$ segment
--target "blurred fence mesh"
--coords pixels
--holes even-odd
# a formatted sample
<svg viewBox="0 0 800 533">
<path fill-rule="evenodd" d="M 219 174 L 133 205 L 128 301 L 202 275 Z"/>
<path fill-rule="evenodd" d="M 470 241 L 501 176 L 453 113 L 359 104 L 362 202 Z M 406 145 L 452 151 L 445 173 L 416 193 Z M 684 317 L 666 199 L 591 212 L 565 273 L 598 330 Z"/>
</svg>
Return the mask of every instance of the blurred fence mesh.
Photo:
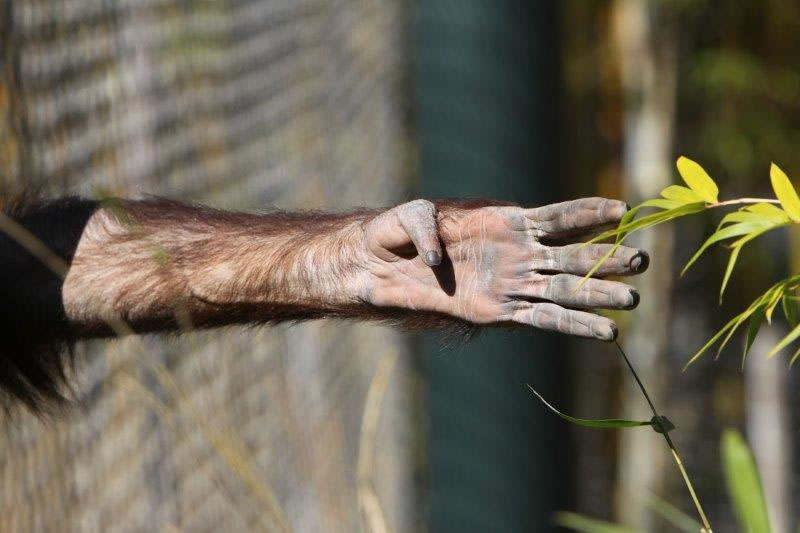
<svg viewBox="0 0 800 533">
<path fill-rule="evenodd" d="M 286 207 L 339 207 L 395 203 L 405 194 L 409 147 L 406 98 L 409 17 L 404 1 L 367 0 L 339 1 L 305 0 L 236 1 L 184 0 L 0 0 L 0 174 L 6 185 L 40 185 L 55 193 L 136 195 L 154 193 L 233 208 Z M 322 322 L 287 328 L 198 332 L 171 339 L 148 337 L 79 346 L 79 405 L 57 420 L 45 424 L 23 413 L 0 437 L 0 531 L 232 531 L 247 530 L 350 531 L 379 528 L 384 520 L 392 530 L 415 529 L 418 509 L 411 486 L 415 477 L 414 369 L 400 336 L 377 327 Z"/>
</svg>

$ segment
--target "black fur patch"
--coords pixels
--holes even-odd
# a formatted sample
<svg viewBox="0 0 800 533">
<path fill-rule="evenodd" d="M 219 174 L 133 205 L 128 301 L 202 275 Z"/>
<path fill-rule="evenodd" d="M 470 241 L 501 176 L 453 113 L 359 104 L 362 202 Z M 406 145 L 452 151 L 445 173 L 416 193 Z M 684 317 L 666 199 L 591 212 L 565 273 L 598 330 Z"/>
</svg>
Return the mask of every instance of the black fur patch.
<svg viewBox="0 0 800 533">
<path fill-rule="evenodd" d="M 0 233 L 0 341 L 0 404 L 6 412 L 16 403 L 21 403 L 37 414 L 42 414 L 64 405 L 69 394 L 67 375 L 72 369 L 71 335 L 67 326 L 61 294 L 63 280 L 6 233 Z M 97 208 L 97 202 L 74 198 L 66 198 L 55 201 L 43 201 L 39 195 L 29 193 L 25 195 L 2 195 L 2 213 L 23 226 L 66 262 L 71 260 L 87 221 Z"/>
</svg>

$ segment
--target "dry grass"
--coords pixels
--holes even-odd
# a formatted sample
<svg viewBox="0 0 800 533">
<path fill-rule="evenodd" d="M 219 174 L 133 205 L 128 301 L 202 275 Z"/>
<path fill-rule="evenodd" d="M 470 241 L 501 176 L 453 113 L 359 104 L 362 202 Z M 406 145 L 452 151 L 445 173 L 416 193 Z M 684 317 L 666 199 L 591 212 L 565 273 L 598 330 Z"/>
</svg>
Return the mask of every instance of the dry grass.
<svg viewBox="0 0 800 533">
<path fill-rule="evenodd" d="M 260 530 L 288 532 L 292 530 L 290 522 L 273 489 L 245 444 L 233 428 L 220 426 L 214 423 L 215 418 L 184 393 L 172 373 L 154 355 L 123 319 L 116 318 L 107 322 L 119 338 L 124 339 L 120 350 L 108 350 L 109 381 L 130 399 L 154 413 L 160 421 L 187 440 L 191 440 L 187 427 L 195 428 L 242 486 L 258 503 L 263 512 L 258 518 L 256 525 Z M 357 484 L 357 503 L 364 530 L 375 533 L 388 533 L 390 529 L 373 483 L 376 434 L 384 397 L 398 356 L 393 352 L 384 356 L 379 363 L 366 396 L 360 433 L 356 476 Z M 68 265 L 35 236 L 6 215 L 0 213 L 0 230 L 8 234 L 62 278 L 67 274 Z M 233 511 L 242 514 L 244 522 L 249 523 L 234 495 L 218 477 L 203 468 L 203 459 L 196 452 L 193 458 L 198 469 L 211 477 L 210 481 Z M 168 395 L 169 403 L 180 407 L 176 409 L 155 394 L 137 376 L 131 360 L 147 372 Z M 193 331 L 189 315 L 181 306 L 176 306 L 175 316 L 184 334 Z M 163 531 L 181 531 L 175 524 L 165 524 Z M 204 375 L 207 387 L 211 381 Z"/>
</svg>

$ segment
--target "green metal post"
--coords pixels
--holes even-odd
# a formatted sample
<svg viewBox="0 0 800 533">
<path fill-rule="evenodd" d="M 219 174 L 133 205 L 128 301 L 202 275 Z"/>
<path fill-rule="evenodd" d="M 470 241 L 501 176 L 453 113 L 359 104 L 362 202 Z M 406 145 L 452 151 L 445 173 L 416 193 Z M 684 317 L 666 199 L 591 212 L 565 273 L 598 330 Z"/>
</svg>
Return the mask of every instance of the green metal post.
<svg viewBox="0 0 800 533">
<path fill-rule="evenodd" d="M 420 120 L 423 191 L 424 197 L 492 197 L 538 206 L 556 199 L 558 186 L 557 151 L 558 38 L 557 2 L 533 0 L 427 0 L 418 3 L 417 80 Z M 559 399 L 561 342 L 556 336 L 529 331 L 516 332 L 490 331 L 466 344 L 441 350 L 441 340 L 429 337 L 424 341 L 429 392 L 429 529 L 436 532 L 463 531 L 543 531 L 551 529 L 552 511 L 563 507 L 563 473 L 568 469 L 559 452 L 564 446 L 564 428 L 531 397 L 525 382 Z"/>
</svg>

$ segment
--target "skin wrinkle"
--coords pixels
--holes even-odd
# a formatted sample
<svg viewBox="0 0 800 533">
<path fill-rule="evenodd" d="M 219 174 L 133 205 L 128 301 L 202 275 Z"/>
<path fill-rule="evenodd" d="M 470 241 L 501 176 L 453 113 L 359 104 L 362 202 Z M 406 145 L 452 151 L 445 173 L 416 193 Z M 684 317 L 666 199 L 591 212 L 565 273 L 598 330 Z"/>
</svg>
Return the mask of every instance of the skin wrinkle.
<svg viewBox="0 0 800 533">
<path fill-rule="evenodd" d="M 557 314 L 556 323 L 556 330 L 562 330 L 562 317 L 563 319 L 565 313 L 559 313 Z M 569 322 L 569 326 L 566 331 L 573 331 L 574 329 L 574 325 L 570 319 Z"/>
<path fill-rule="evenodd" d="M 463 238 L 462 229 L 459 225 L 458 230 L 458 238 L 456 243 L 459 248 L 463 246 Z M 456 313 L 459 314 L 463 313 L 463 310 L 461 309 L 461 305 L 459 300 L 457 300 L 456 307 Z M 462 270 L 461 275 L 459 279 L 459 284 L 463 286 L 463 279 L 466 274 L 466 270 Z"/>
<path fill-rule="evenodd" d="M 486 262 L 484 260 L 486 241 L 486 214 L 485 212 L 480 215 L 479 236 L 479 240 L 477 246 L 477 270 L 483 274 L 480 277 L 476 276 L 474 282 L 474 287 L 472 295 L 470 299 L 471 303 L 470 308 L 474 310 L 478 294 L 479 278 L 483 283 L 485 290 L 491 290 L 492 284 L 492 278 L 494 278 L 494 274 L 491 266 L 485 267 Z"/>
</svg>

